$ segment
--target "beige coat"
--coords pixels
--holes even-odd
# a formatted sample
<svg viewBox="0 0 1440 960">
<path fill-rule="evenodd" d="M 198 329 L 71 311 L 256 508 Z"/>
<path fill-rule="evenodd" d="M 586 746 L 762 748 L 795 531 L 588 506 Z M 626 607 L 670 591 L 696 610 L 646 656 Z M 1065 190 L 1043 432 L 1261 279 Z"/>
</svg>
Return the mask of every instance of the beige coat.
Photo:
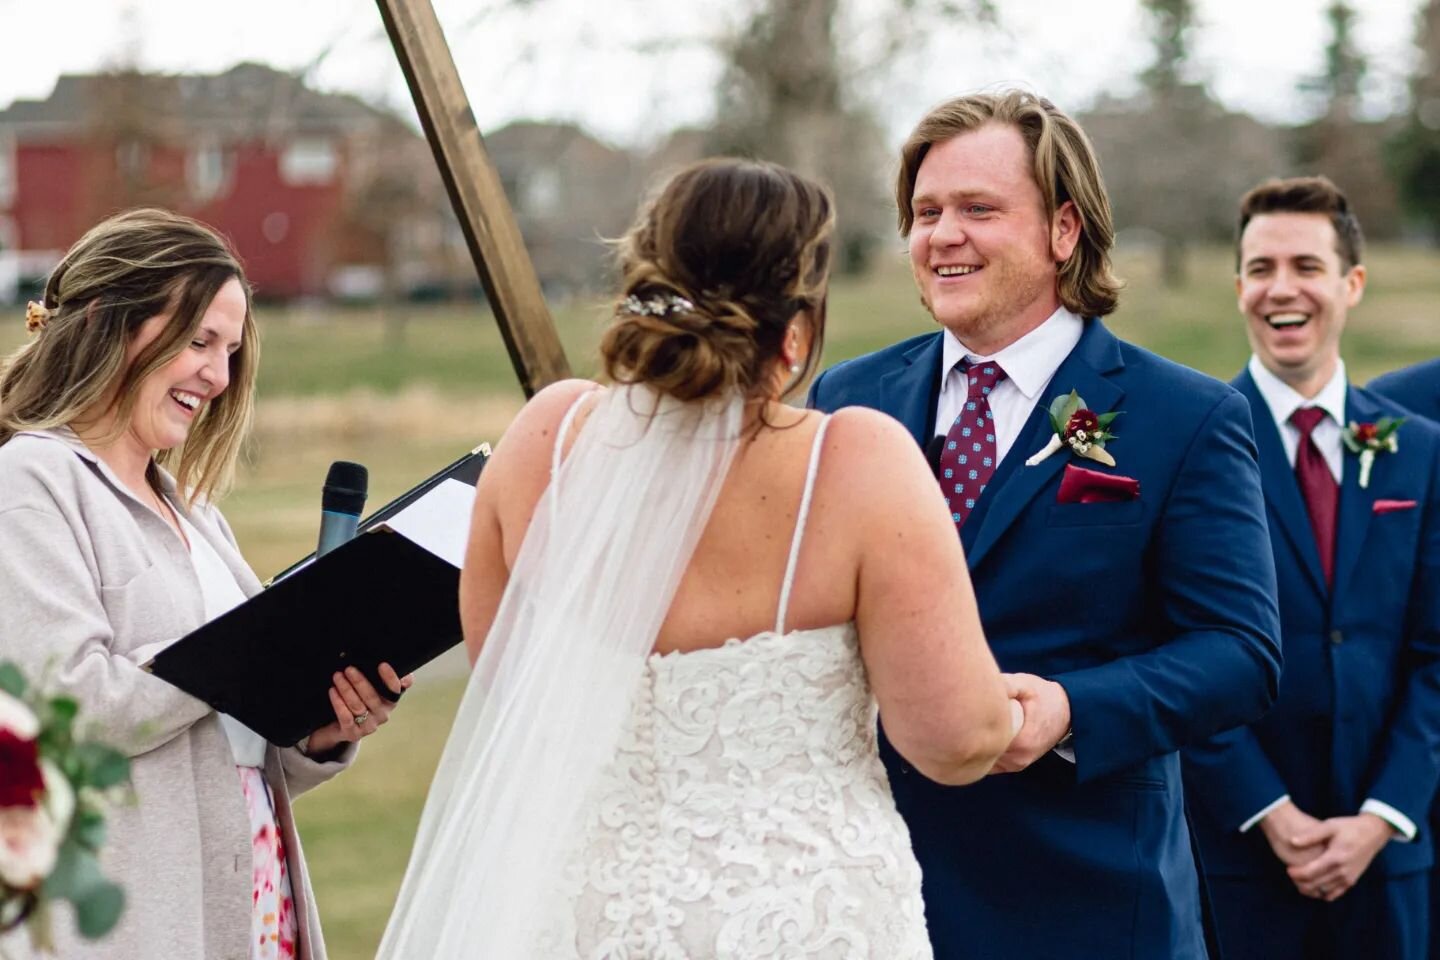
<svg viewBox="0 0 1440 960">
<path fill-rule="evenodd" d="M 248 960 L 251 916 L 251 850 L 247 812 L 230 748 L 216 713 L 203 703 L 139 669 L 133 658 L 138 647 L 183 636 L 204 622 L 202 591 L 183 543 L 167 522 L 140 501 L 68 430 L 19 434 L 0 448 L 0 659 L 14 659 L 32 680 L 43 677 L 48 689 L 73 695 L 81 705 L 81 722 L 131 757 L 136 804 L 111 811 L 101 869 L 123 887 L 128 902 L 120 924 L 98 945 L 77 939 L 69 912 L 58 911 L 54 920 L 61 958 Z M 338 762 L 319 764 L 294 748 L 268 748 L 265 765 L 290 861 L 303 959 L 324 960 L 319 920 L 292 815 L 290 798 L 321 783 L 349 764 L 356 748 L 351 744 Z M 186 516 L 225 561 L 247 596 L 261 589 L 218 509 L 199 504 Z M 13 935 L 0 941 L 8 956 L 24 955 L 20 940 Z"/>
</svg>

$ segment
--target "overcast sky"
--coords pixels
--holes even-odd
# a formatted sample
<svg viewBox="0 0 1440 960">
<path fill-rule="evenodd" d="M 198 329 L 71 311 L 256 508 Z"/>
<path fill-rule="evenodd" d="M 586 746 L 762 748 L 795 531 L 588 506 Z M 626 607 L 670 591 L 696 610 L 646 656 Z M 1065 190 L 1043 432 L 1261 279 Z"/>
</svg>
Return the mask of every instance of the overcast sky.
<svg viewBox="0 0 1440 960">
<path fill-rule="evenodd" d="M 674 127 L 707 120 L 719 65 L 703 41 L 716 33 L 716 12 L 736 5 L 706 0 L 530 0 L 530 8 L 517 10 L 503 0 L 434 0 L 483 131 L 520 117 L 576 120 L 615 143 L 650 143 Z M 0 35 L 7 41 L 0 73 L 0 107 L 18 98 L 44 98 L 61 72 L 93 72 L 123 61 L 166 72 L 214 72 L 246 59 L 289 69 L 312 66 L 311 81 L 322 88 L 348 91 L 411 112 L 407 92 L 371 0 L 248 0 L 244 4 L 163 0 L 0 0 Z M 1103 92 L 1128 93 L 1149 55 L 1138 0 L 997 0 L 1002 27 L 988 33 L 963 24 L 916 23 L 913 51 L 867 79 L 868 92 L 882 99 L 893 136 L 900 137 L 926 107 L 948 95 L 997 84 L 1021 84 L 1046 94 L 1068 110 L 1082 109 Z M 1200 0 L 1195 67 L 1225 104 L 1274 120 L 1302 120 L 1308 107 L 1295 86 L 1322 66 L 1325 0 Z M 1374 114 L 1402 105 L 1419 0 L 1360 0 L 1359 40 L 1372 65 L 1365 106 Z M 855 0 L 845 32 L 862 46 L 884 0 Z"/>
</svg>

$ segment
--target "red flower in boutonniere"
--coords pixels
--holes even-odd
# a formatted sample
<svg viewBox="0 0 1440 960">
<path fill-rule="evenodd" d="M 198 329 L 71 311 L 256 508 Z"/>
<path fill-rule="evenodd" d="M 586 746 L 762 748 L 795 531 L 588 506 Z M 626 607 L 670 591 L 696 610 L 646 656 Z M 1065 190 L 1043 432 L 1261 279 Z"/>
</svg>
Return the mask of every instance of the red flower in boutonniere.
<svg viewBox="0 0 1440 960">
<path fill-rule="evenodd" d="M 1376 455 L 1381 452 L 1394 453 L 1398 451 L 1398 441 L 1395 435 L 1405 418 L 1382 417 L 1379 421 L 1362 423 L 1350 422 L 1341 435 L 1344 445 L 1350 452 L 1359 455 L 1360 474 L 1358 480 L 1361 489 L 1367 488 Z"/>
<path fill-rule="evenodd" d="M 1066 445 L 1077 455 L 1112 467 L 1116 465 L 1115 460 L 1105 449 L 1106 443 L 1117 438 L 1107 429 L 1120 412 L 1097 414 L 1087 407 L 1076 391 L 1072 390 L 1069 394 L 1055 397 L 1048 410 L 1053 433 L 1046 446 L 1025 461 L 1025 466 L 1035 466 Z"/>
</svg>

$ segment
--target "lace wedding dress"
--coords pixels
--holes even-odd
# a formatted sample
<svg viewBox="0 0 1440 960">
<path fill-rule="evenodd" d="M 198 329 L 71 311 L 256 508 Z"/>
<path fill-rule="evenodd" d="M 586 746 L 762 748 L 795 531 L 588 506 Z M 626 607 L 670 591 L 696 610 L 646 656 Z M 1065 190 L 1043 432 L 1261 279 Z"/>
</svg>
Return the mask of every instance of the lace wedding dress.
<svg viewBox="0 0 1440 960">
<path fill-rule="evenodd" d="M 539 956 L 556 960 L 723 958 L 884 958 L 890 960 L 931 957 L 920 892 L 920 872 L 877 751 L 875 713 L 852 623 L 786 633 L 785 616 L 825 429 L 817 431 L 773 631 L 713 648 L 648 657 L 614 762 L 608 765 L 584 806 L 584 837 L 569 857 L 563 887 L 554 894 Z"/>
<path fill-rule="evenodd" d="M 563 441 L 580 403 L 571 409 L 557 431 L 551 483 L 537 506 L 436 773 L 402 888 L 378 955 L 383 960 L 666 960 L 803 958 L 910 960 L 931 958 L 920 891 L 920 872 L 877 752 L 875 714 L 853 623 L 786 633 L 785 618 L 818 465 L 825 425 L 815 435 L 773 631 L 693 652 L 654 655 L 650 651 L 742 437 L 743 397 L 701 407 L 618 387 L 598 401 L 562 467 Z"/>
</svg>

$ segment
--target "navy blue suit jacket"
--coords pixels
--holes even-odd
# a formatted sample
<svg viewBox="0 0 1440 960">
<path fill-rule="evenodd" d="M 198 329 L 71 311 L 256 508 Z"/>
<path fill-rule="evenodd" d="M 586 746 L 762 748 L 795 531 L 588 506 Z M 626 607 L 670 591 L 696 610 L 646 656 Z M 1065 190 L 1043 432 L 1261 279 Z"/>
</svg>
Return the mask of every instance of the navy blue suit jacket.
<svg viewBox="0 0 1440 960">
<path fill-rule="evenodd" d="M 1392 400 L 1404 407 L 1433 421 L 1440 422 L 1440 357 L 1380 376 L 1369 384 L 1368 389 Z"/>
<path fill-rule="evenodd" d="M 1183 804 L 1178 748 L 1259 717 L 1276 696 L 1280 664 L 1274 576 L 1248 408 L 1233 388 L 1118 340 L 1093 318 L 1058 371 L 961 532 L 987 638 L 1003 670 L 1035 673 L 1062 683 L 1071 701 L 1076 765 L 1050 753 L 1024 772 L 992 776 L 964 788 L 930 782 L 882 744 L 897 804 L 907 821 L 922 868 L 929 929 L 939 960 L 997 958 L 1203 958 L 1198 882 Z M 922 446 L 933 435 L 942 335 L 935 332 L 838 365 L 816 379 L 810 404 L 827 411 L 850 405 L 873 407 L 898 418 Z M 1046 413 L 1050 400 L 1073 389 L 1097 412 L 1124 411 L 1112 424 L 1115 472 L 1140 481 L 1140 498 L 1127 503 L 1058 503 L 1058 486 L 1069 457 L 1059 452 L 1033 468 L 1022 463 L 1051 436 Z"/>
<path fill-rule="evenodd" d="M 1437 782 L 1440 753 L 1440 429 L 1414 416 L 1397 433 L 1398 452 L 1377 454 L 1368 488 L 1359 488 L 1357 456 L 1344 454 L 1333 587 L 1327 589 L 1306 508 L 1271 412 L 1247 371 L 1233 382 L 1252 404 L 1279 587 L 1285 667 L 1278 704 L 1254 726 L 1225 733 L 1185 754 L 1185 774 L 1206 872 L 1216 875 L 1253 876 L 1282 870 L 1258 827 L 1240 835 L 1238 826 L 1287 792 L 1300 809 L 1319 817 L 1356 814 L 1367 797 L 1383 801 L 1410 818 L 1420 830 L 1415 843 L 1388 843 L 1369 869 L 1393 876 L 1429 868 L 1433 853 L 1426 823 Z M 1404 413 L 1396 404 L 1353 385 L 1346 394 L 1346 422 L 1368 422 Z M 1412 507 L 1375 512 L 1375 504 L 1387 502 L 1415 501 Z"/>
</svg>

